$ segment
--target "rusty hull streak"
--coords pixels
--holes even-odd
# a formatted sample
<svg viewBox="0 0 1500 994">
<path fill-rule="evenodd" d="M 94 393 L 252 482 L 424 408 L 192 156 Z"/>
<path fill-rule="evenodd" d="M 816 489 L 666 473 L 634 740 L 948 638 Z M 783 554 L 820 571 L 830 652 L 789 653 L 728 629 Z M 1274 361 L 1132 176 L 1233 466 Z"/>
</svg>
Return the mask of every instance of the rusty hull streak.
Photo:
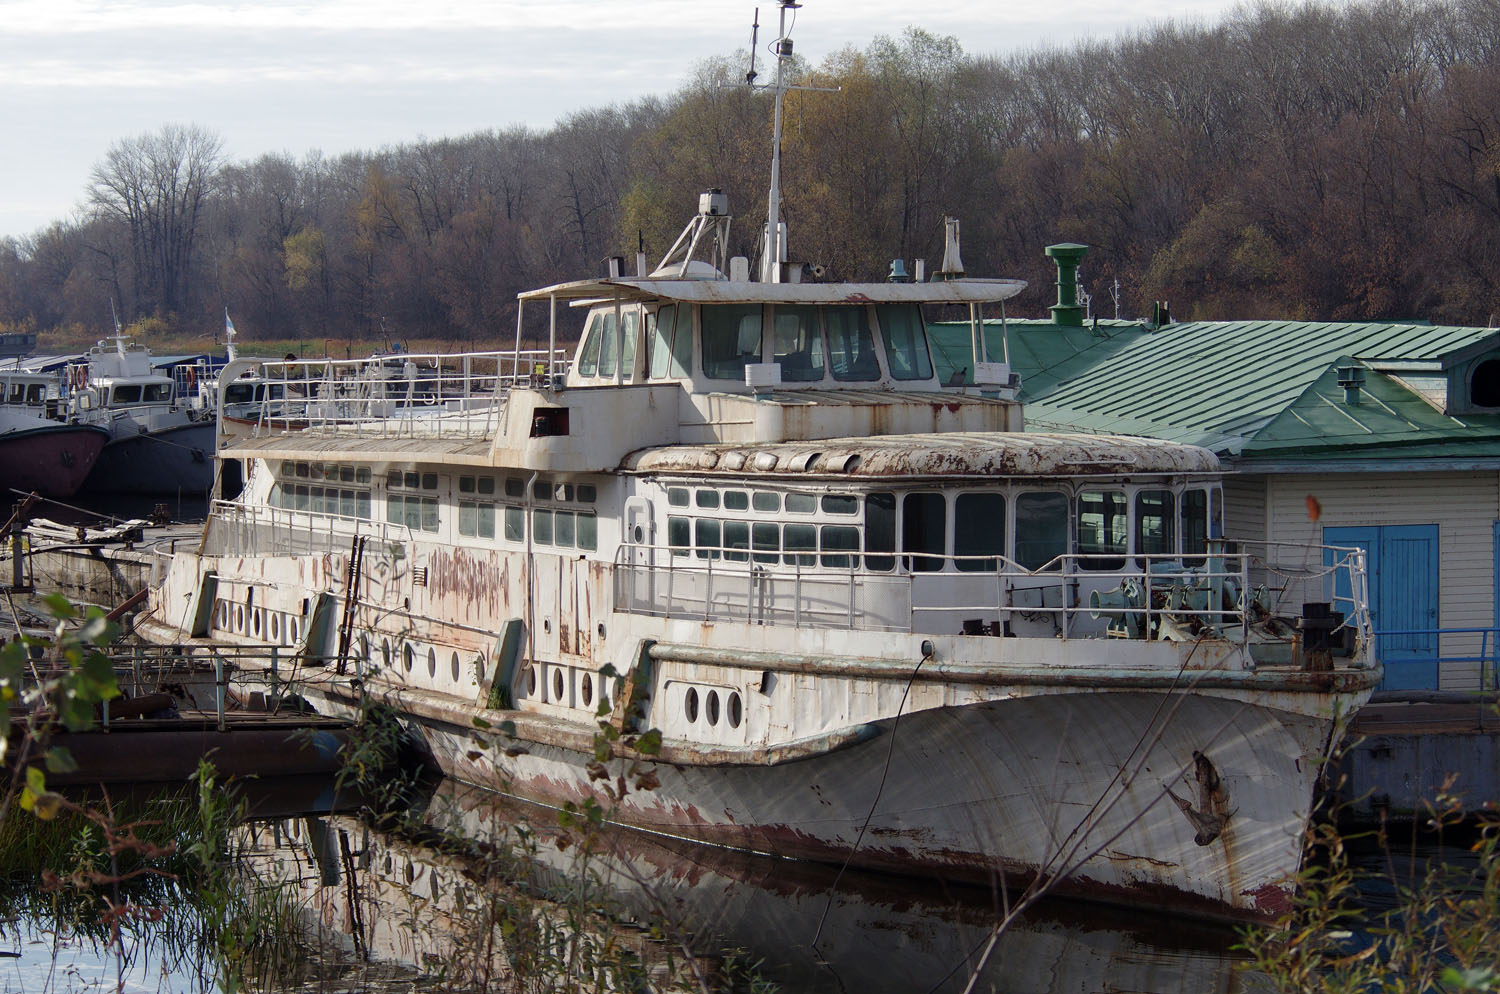
<svg viewBox="0 0 1500 994">
<path fill-rule="evenodd" d="M 702 473 L 706 463 L 724 475 L 833 474 L 859 479 L 1056 476 L 1086 470 L 1092 475 L 1111 473 L 1122 475 L 1216 473 L 1221 469 L 1217 457 L 1202 447 L 1124 436 L 990 432 L 970 432 L 951 437 L 904 435 L 755 444 L 679 445 L 640 450 L 625 457 L 621 468 L 634 473 Z M 729 464 L 745 467 L 737 472 L 725 470 Z M 793 465 L 807 466 L 798 472 Z M 774 458 L 774 467 L 764 469 Z"/>
<path fill-rule="evenodd" d="M 817 657 L 739 650 L 717 650 L 690 644 L 656 643 L 649 650 L 653 660 L 808 674 L 1002 686 L 1038 686 L 1156 690 L 1251 689 L 1260 691 L 1353 692 L 1377 686 L 1384 672 L 1379 668 L 1317 672 L 1263 667 L 1253 670 L 1189 670 L 1181 674 L 1174 670 L 1114 670 L 1080 667 L 1010 668 L 963 662 L 930 662 L 918 668 L 914 662 L 868 657 Z"/>
</svg>

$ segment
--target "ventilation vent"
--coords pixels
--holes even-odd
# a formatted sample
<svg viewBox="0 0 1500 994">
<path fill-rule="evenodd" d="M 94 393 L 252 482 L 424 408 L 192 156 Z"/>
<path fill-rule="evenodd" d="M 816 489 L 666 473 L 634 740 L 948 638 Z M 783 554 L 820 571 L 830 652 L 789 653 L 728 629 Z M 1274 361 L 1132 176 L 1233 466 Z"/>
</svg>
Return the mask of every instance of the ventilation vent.
<svg viewBox="0 0 1500 994">
<path fill-rule="evenodd" d="M 426 587 L 428 584 L 428 567 L 424 566 L 418 566 L 413 568 L 413 582 L 414 586 Z"/>
</svg>

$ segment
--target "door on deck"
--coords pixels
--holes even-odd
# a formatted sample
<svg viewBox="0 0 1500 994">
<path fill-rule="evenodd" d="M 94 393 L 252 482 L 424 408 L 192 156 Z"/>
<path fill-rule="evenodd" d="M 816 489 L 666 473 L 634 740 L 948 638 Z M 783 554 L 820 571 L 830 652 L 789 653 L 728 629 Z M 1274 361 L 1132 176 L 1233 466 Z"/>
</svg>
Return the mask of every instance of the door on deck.
<svg viewBox="0 0 1500 994">
<path fill-rule="evenodd" d="M 1437 524 L 1409 525 L 1326 527 L 1323 533 L 1324 545 L 1362 548 L 1365 552 L 1372 623 L 1376 631 L 1378 656 L 1386 670 L 1380 690 L 1438 690 L 1439 639 L 1435 631 L 1438 625 L 1438 528 Z M 1347 577 L 1335 577 L 1335 610 L 1347 610 L 1336 602 L 1349 603 Z M 1333 554 L 1325 552 L 1325 564 L 1331 564 Z"/>
<path fill-rule="evenodd" d="M 616 595 L 623 608 L 645 610 L 656 606 L 655 575 L 653 557 L 655 553 L 655 529 L 651 502 L 643 497 L 629 497 L 625 506 L 625 532 L 622 543 L 624 550 L 618 561 L 620 571 L 615 578 Z"/>
</svg>

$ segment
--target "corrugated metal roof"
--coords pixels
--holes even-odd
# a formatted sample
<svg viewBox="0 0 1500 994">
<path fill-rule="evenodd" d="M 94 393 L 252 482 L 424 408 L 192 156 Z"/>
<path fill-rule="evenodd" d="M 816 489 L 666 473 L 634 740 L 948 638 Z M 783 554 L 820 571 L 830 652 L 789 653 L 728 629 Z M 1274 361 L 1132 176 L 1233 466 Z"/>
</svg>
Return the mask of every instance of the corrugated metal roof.
<svg viewBox="0 0 1500 994">
<path fill-rule="evenodd" d="M 1208 446 L 1220 452 L 1236 452 L 1291 405 L 1343 355 L 1372 360 L 1429 360 L 1492 337 L 1500 349 L 1500 332 L 1484 328 L 1362 322 L 1232 321 L 1175 323 L 1152 331 L 1141 325 L 1089 341 L 1079 338 L 1080 329 L 1059 329 L 1046 322 L 1010 322 L 1012 368 L 1021 373 L 1028 425 L 1090 431 L 1129 432 Z M 947 325 L 963 334 L 967 356 L 968 325 Z M 1029 350 L 1021 353 L 1014 346 L 1019 334 Z"/>
</svg>

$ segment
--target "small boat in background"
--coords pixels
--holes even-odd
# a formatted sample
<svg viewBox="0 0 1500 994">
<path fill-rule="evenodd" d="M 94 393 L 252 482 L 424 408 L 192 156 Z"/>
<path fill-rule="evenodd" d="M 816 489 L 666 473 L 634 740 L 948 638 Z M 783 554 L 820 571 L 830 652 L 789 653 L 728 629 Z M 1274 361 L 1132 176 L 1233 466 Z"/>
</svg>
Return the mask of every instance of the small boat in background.
<svg viewBox="0 0 1500 994">
<path fill-rule="evenodd" d="M 44 497 L 66 499 L 74 495 L 94 466 L 110 435 L 98 425 L 58 417 L 61 403 L 56 381 L 51 375 L 4 369 L 0 374 L 0 485 L 18 491 L 35 492 Z"/>
</svg>

